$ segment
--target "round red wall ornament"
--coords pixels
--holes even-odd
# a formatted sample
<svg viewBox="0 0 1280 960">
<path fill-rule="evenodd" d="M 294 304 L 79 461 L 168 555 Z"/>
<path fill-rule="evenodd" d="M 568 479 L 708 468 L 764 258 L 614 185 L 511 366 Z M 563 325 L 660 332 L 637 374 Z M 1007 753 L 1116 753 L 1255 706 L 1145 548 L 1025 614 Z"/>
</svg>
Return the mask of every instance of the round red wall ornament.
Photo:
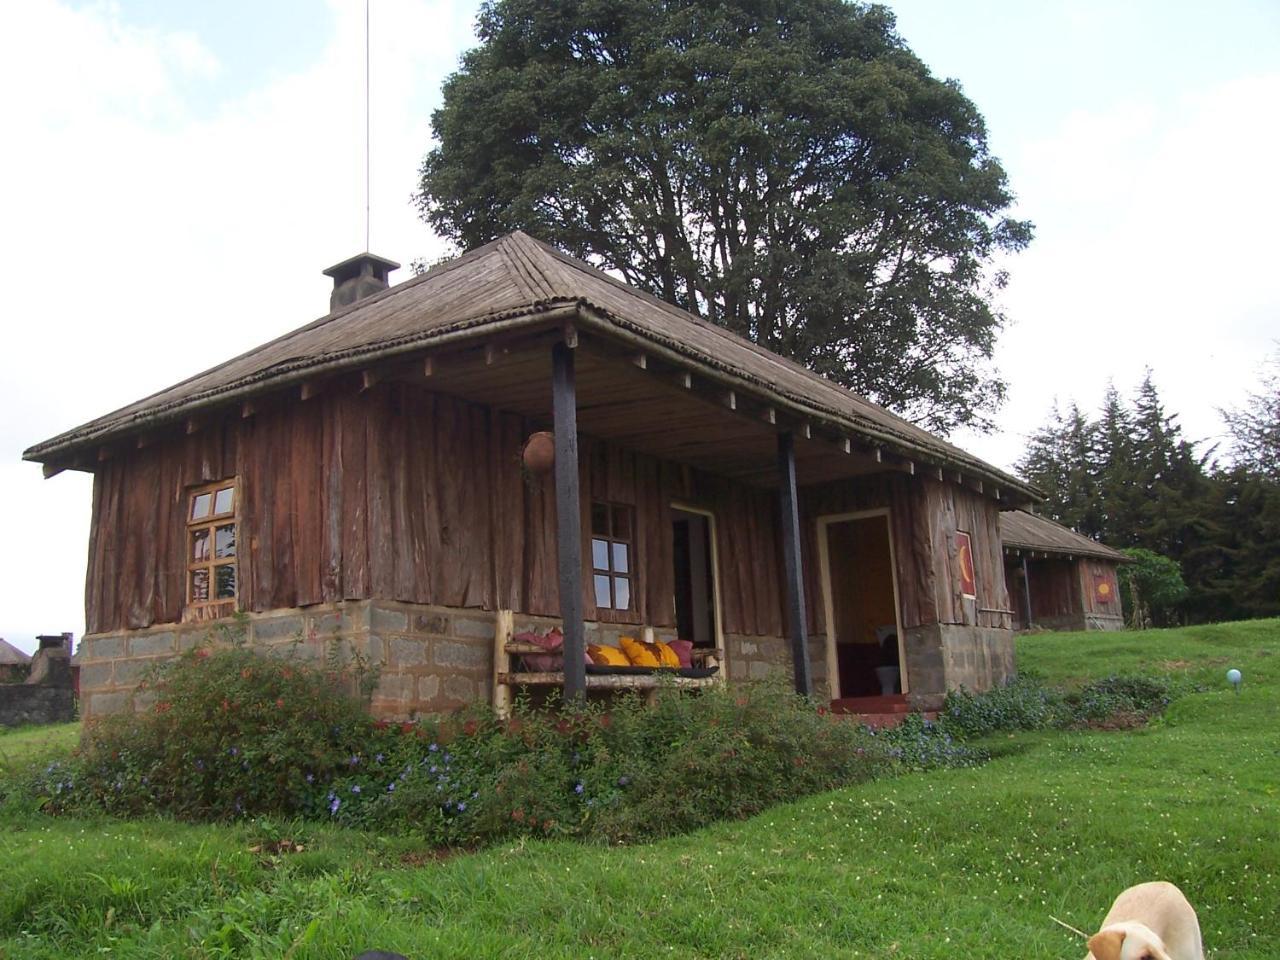
<svg viewBox="0 0 1280 960">
<path fill-rule="evenodd" d="M 541 475 L 550 471 L 554 463 L 554 434 L 544 431 L 532 433 L 525 442 L 522 452 L 522 461 L 526 469 L 533 474 Z"/>
</svg>

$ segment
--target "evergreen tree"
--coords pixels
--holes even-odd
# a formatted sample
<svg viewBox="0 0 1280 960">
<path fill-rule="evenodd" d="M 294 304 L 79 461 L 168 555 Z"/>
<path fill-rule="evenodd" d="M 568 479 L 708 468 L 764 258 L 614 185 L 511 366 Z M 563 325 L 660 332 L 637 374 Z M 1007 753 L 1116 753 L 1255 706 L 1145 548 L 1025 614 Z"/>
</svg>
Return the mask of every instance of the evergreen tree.
<svg viewBox="0 0 1280 960">
<path fill-rule="evenodd" d="M 1097 450 L 1099 539 L 1118 548 L 1137 546 L 1136 510 L 1140 500 L 1134 456 L 1133 416 L 1113 384 L 1108 383 L 1097 431 Z"/>
<path fill-rule="evenodd" d="M 1260 390 L 1250 394 L 1245 406 L 1222 411 L 1233 439 L 1232 456 L 1236 465 L 1261 478 L 1280 483 L 1280 348 L 1265 365 Z"/>
</svg>

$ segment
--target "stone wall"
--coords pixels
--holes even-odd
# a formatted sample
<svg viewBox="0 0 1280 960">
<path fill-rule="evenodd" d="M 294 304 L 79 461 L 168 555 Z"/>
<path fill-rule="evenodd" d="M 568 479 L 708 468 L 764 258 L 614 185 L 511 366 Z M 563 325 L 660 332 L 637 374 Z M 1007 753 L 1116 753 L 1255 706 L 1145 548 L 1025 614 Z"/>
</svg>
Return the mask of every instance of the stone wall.
<svg viewBox="0 0 1280 960">
<path fill-rule="evenodd" d="M 203 642 L 223 646 L 242 639 L 256 649 L 320 664 L 334 650 L 344 659 L 356 653 L 380 670 L 371 706 L 376 716 L 398 719 L 454 709 L 477 700 L 488 700 L 492 669 L 493 615 L 481 611 L 459 610 L 377 601 L 350 601 L 334 604 L 249 615 L 223 624 L 192 623 L 85 636 L 80 649 L 82 713 L 86 721 L 145 704 L 145 698 L 134 698 L 138 683 L 157 665 Z"/>
<path fill-rule="evenodd" d="M 75 719 L 75 703 L 74 692 L 70 686 L 60 686 L 25 684 L 5 684 L 0 687 L 0 727 L 70 722 Z"/>
<path fill-rule="evenodd" d="M 1016 671 L 1013 632 L 1003 629 L 953 624 L 932 624 L 906 630 L 905 642 L 909 700 L 913 708 L 923 710 L 939 710 L 948 690 L 963 688 L 975 692 L 985 691 L 1015 675 Z"/>
<path fill-rule="evenodd" d="M 725 636 L 727 675 L 730 681 L 761 680 L 779 676 L 790 679 L 793 675 L 793 660 L 790 641 L 782 637 L 730 635 Z M 827 679 L 826 639 L 825 635 L 810 635 L 808 639 L 809 660 L 815 698 L 821 700 L 829 699 L 829 685 Z"/>
<path fill-rule="evenodd" d="M 29 675 L 23 683 L 0 683 L 0 726 L 13 726 L 69 722 L 75 719 L 76 708 L 72 669 L 69 659 L 69 651 L 64 647 L 38 649 L 30 667 Z"/>
</svg>

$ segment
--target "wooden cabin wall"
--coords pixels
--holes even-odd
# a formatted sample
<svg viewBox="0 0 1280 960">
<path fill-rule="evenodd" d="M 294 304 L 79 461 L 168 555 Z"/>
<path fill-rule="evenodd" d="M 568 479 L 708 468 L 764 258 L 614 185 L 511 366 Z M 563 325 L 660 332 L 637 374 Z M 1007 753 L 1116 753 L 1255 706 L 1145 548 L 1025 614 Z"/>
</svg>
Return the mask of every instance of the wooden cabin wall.
<svg viewBox="0 0 1280 960">
<path fill-rule="evenodd" d="M 1062 558 L 1053 557 L 1028 561 L 1028 574 L 1030 582 L 1032 615 L 1033 622 L 1050 621 L 1062 618 L 1079 617 L 1082 610 L 1081 586 L 1076 562 Z"/>
<path fill-rule="evenodd" d="M 1090 615 L 1117 617 L 1123 616 L 1119 587 L 1117 564 L 1102 560 L 1083 558 L 1078 561 L 1085 612 Z M 1099 600 L 1096 587 L 1103 582 L 1109 584 L 1110 589 L 1107 600 Z"/>
<path fill-rule="evenodd" d="M 884 474 L 802 490 L 801 498 L 804 559 L 807 588 L 809 629 L 816 634 L 825 634 L 816 522 L 822 516 L 888 508 L 895 558 L 902 626 L 905 630 L 938 622 L 1008 628 L 1011 622 L 996 504 L 975 492 L 954 484 L 900 474 Z M 957 575 L 954 534 L 959 529 L 971 534 L 977 585 L 977 602 L 962 599 Z"/>
<path fill-rule="evenodd" d="M 261 409 L 251 417 L 230 416 L 189 435 L 177 434 L 103 462 L 96 473 L 86 592 L 87 631 L 134 629 L 181 620 L 186 590 L 186 497 L 191 486 L 234 477 L 239 480 L 240 608 L 256 612 L 337 601 L 376 598 L 452 607 L 507 608 L 534 615 L 556 615 L 559 608 L 553 482 L 523 473 L 519 451 L 535 425 L 515 416 L 395 382 L 364 392 L 330 391 L 308 401 Z M 729 634 L 781 635 L 781 582 L 776 496 L 584 437 L 580 445 L 584 556 L 589 557 L 589 510 L 592 499 L 628 504 L 635 509 L 635 609 L 624 615 L 596 611 L 589 575 L 583 580 L 586 617 L 674 627 L 671 501 L 699 507 L 715 513 L 724 628 Z"/>
</svg>

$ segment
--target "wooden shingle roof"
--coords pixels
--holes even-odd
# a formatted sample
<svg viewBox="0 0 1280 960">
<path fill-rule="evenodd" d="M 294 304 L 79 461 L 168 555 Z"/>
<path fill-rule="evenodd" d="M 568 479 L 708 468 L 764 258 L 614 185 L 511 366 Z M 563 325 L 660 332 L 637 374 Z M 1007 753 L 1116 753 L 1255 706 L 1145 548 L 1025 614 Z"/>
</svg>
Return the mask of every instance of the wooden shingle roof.
<svg viewBox="0 0 1280 960">
<path fill-rule="evenodd" d="M 0 639 L 0 665 L 20 665 L 30 663 L 32 658 L 1 637 Z"/>
<path fill-rule="evenodd" d="M 1067 556 L 1085 556 L 1120 563 L 1132 562 L 1128 556 L 1114 549 L 1080 534 L 1056 522 L 1023 510 L 1004 511 L 1000 515 L 1000 532 L 1004 549 L 1025 550 Z"/>
<path fill-rule="evenodd" d="M 1024 501 L 1041 499 L 1033 487 L 837 384 L 724 329 L 632 287 L 519 231 L 436 267 L 426 273 L 328 315 L 191 378 L 29 448 L 23 458 L 44 463 L 61 461 L 119 436 L 304 380 L 315 375 L 366 366 L 371 362 L 527 324 L 533 327 L 556 308 L 575 309 L 582 328 L 654 344 L 724 381 L 851 434 L 921 457 L 922 461 L 961 469 Z"/>
</svg>

